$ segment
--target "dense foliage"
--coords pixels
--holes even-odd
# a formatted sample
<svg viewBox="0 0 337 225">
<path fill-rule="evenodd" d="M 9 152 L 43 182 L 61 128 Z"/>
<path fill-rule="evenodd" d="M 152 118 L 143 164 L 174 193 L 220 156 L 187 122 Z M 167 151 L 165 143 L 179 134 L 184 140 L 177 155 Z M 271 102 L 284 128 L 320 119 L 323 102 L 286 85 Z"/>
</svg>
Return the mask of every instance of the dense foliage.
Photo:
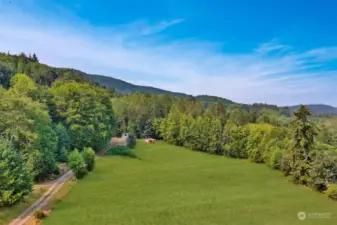
<svg viewBox="0 0 337 225">
<path fill-rule="evenodd" d="M 89 80 L 91 76 L 75 70 L 54 68 L 39 63 L 37 56 L 0 54 L 0 134 L 4 140 L 10 140 L 10 144 L 4 144 L 3 151 L 9 155 L 7 164 L 1 164 L 8 174 L 17 174 L 16 168 L 8 165 L 17 164 L 25 177 L 18 191 L 6 192 L 9 200 L 6 204 L 11 204 L 28 194 L 30 189 L 21 187 L 31 187 L 31 177 L 36 181 L 42 181 L 59 174 L 58 162 L 66 163 L 80 179 L 95 167 L 95 152 L 106 148 L 111 137 L 128 134 L 126 141 L 130 149 L 136 145 L 136 138 L 149 138 L 162 139 L 169 143 L 212 154 L 249 160 L 256 163 L 264 163 L 274 169 L 280 170 L 296 183 L 307 185 L 319 191 L 328 191 L 334 196 L 334 186 L 337 182 L 337 118 L 313 118 L 308 108 L 302 106 L 291 116 L 289 109 L 265 104 L 241 105 L 226 99 L 212 96 L 192 96 L 151 89 L 156 95 L 145 93 L 122 94 L 98 85 L 109 81 L 102 77 L 95 79 L 98 83 Z M 146 88 L 139 91 L 145 92 Z"/>
<path fill-rule="evenodd" d="M 335 146 L 320 142 L 318 138 L 319 130 L 315 124 L 309 120 L 310 116 L 310 111 L 304 106 L 300 107 L 298 111 L 294 113 L 292 121 L 288 119 L 281 123 L 277 121 L 284 116 L 275 117 L 275 111 L 268 114 L 268 110 L 262 110 L 257 117 L 254 124 L 249 112 L 244 112 L 237 110 L 233 110 L 229 112 L 218 110 L 222 115 L 213 114 L 208 111 L 192 116 L 187 108 L 180 108 L 176 105 L 171 108 L 167 116 L 161 120 L 160 125 L 156 127 L 156 132 L 166 141 L 172 144 L 183 146 L 200 151 L 237 158 L 246 158 L 255 163 L 265 163 L 272 168 L 282 170 L 285 175 L 289 175 L 294 182 L 310 186 L 319 191 L 324 191 L 333 184 L 337 183 L 336 157 Z"/>
<path fill-rule="evenodd" d="M 88 147 L 84 148 L 84 149 L 82 153 L 82 156 L 86 165 L 86 167 L 89 172 L 93 171 L 93 170 L 95 166 L 95 153 L 93 149 L 89 147 Z"/>
<path fill-rule="evenodd" d="M 83 157 L 76 148 L 75 150 L 71 152 L 69 156 L 68 163 L 69 166 L 73 171 L 78 179 L 80 179 L 84 177 L 87 173 L 87 167 Z"/>
<path fill-rule="evenodd" d="M 54 129 L 56 134 L 58 138 L 57 148 L 56 155 L 56 160 L 59 162 L 67 162 L 67 152 L 70 148 L 70 139 L 67 130 L 62 124 L 63 123 L 60 123 L 56 125 Z"/>
<path fill-rule="evenodd" d="M 75 173 L 80 177 L 88 171 L 94 168 L 94 157 L 95 153 L 91 148 L 98 150 L 103 148 L 115 131 L 115 117 L 111 103 L 111 99 L 114 95 L 114 91 L 99 86 L 95 83 L 89 81 L 79 72 L 67 69 L 56 69 L 39 63 L 38 59 L 35 54 L 28 56 L 24 54 L 16 55 L 0 54 L 0 116 L 1 156 L 7 159 L 1 162 L 1 195 L 1 205 L 10 205 L 21 199 L 32 190 L 32 179 L 38 182 L 52 178 L 61 174 L 57 162 L 66 163 L 68 159 L 68 153 L 77 147 L 81 149 L 88 147 L 83 155 L 87 161 L 86 165 L 80 153 L 80 160 L 76 161 L 76 157 L 69 157 L 73 160 L 70 164 L 76 169 Z M 74 167 L 74 161 L 79 162 Z M 9 144 L 4 140 L 11 140 Z M 80 165 L 84 164 L 84 171 Z"/>
<path fill-rule="evenodd" d="M 111 104 L 109 96 L 104 90 L 98 87 L 94 87 L 89 84 L 82 84 L 74 82 L 68 82 L 57 85 L 53 85 L 52 89 L 53 99 L 56 105 L 57 111 L 57 115 L 60 119 L 68 128 L 70 137 L 72 141 L 71 146 L 80 149 L 86 146 L 91 146 L 95 149 L 99 150 L 102 148 L 112 135 L 115 123 Z"/>
<path fill-rule="evenodd" d="M 20 200 L 32 190 L 32 177 L 21 155 L 15 150 L 13 145 L 10 140 L 0 137 L 0 206 L 9 205 L 13 204 Z"/>
</svg>

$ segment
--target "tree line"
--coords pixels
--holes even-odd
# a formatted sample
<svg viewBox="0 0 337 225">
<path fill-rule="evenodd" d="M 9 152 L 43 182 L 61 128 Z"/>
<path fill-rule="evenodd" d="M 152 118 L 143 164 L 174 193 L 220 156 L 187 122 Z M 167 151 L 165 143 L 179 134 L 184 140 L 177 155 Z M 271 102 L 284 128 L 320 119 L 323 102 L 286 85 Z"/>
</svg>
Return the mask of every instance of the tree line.
<svg viewBox="0 0 337 225">
<path fill-rule="evenodd" d="M 34 183 L 46 180 L 60 175 L 60 163 L 68 163 L 68 167 L 72 169 L 77 177 L 81 178 L 94 168 L 95 152 L 103 148 L 115 131 L 115 119 L 110 99 L 112 94 L 101 87 L 87 83 L 80 83 L 73 81 L 60 79 L 54 82 L 49 86 L 36 85 L 35 81 L 26 74 L 17 74 L 12 76 L 7 89 L 0 86 L 0 192 L 0 206 L 10 205 L 15 203 L 31 192 Z"/>
<path fill-rule="evenodd" d="M 274 169 L 280 170 L 295 183 L 309 186 L 320 192 L 327 192 L 330 197 L 336 199 L 337 195 L 336 185 L 337 181 L 337 160 L 336 129 L 312 118 L 310 111 L 304 105 L 291 117 L 284 114 L 280 111 L 262 108 L 258 110 L 228 109 L 222 104 L 210 104 L 206 107 L 202 102 L 191 99 L 184 99 L 172 98 L 166 95 L 155 96 L 138 93 L 113 99 L 113 106 L 117 121 L 117 135 L 127 132 L 132 132 L 139 138 L 145 138 L 150 137 L 164 140 L 168 143 L 189 148 L 193 150 L 229 157 L 247 159 L 256 163 L 264 163 Z"/>
<path fill-rule="evenodd" d="M 336 156 L 337 138 L 336 125 L 320 118 L 313 120 L 307 108 L 303 107 L 292 116 L 277 108 L 258 104 L 245 108 L 232 107 L 216 101 L 212 103 L 198 100 L 194 98 L 184 98 L 174 97 L 167 94 L 153 95 L 145 93 L 121 94 L 103 87 L 86 79 L 80 72 L 69 69 L 55 69 L 39 63 L 36 56 L 0 54 L 0 202 L 0 206 L 14 204 L 32 191 L 32 184 L 60 175 L 60 163 L 67 163 L 79 179 L 94 168 L 94 160 L 95 152 L 104 149 L 112 136 L 120 136 L 124 133 L 132 133 L 138 138 L 150 137 L 164 140 L 172 144 L 221 156 L 246 159 L 258 163 L 265 163 L 274 169 L 281 170 L 295 182 L 309 186 L 321 191 L 329 191 L 329 195 L 336 197 L 337 161 Z"/>
</svg>

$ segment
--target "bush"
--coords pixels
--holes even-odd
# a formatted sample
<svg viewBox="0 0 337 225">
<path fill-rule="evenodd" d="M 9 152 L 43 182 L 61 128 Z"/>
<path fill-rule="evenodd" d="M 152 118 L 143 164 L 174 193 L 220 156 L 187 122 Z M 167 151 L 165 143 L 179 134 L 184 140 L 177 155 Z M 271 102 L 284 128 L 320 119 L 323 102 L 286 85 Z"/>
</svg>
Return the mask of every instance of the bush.
<svg viewBox="0 0 337 225">
<path fill-rule="evenodd" d="M 114 155 L 125 156 L 129 157 L 136 158 L 136 156 L 129 147 L 125 146 L 118 146 L 116 147 L 111 148 L 107 151 L 107 155 Z"/>
<path fill-rule="evenodd" d="M 281 165 L 280 170 L 285 174 L 283 175 L 288 176 L 291 172 L 291 168 L 292 170 L 291 166 L 292 158 L 290 154 L 287 154 L 283 155 L 281 162 Z"/>
<path fill-rule="evenodd" d="M 71 169 L 72 169 L 75 174 L 75 176 L 79 179 L 83 178 L 87 173 L 89 171 L 87 171 L 85 162 L 82 156 L 76 148 L 69 156 L 68 160 L 68 164 Z"/>
<path fill-rule="evenodd" d="M 39 208 L 35 210 L 34 213 L 34 217 L 39 220 L 45 217 L 46 217 L 46 216 L 44 212 L 44 211 Z"/>
<path fill-rule="evenodd" d="M 130 133 L 128 135 L 127 133 L 126 140 L 126 145 L 130 148 L 134 148 L 136 145 L 136 136 L 134 134 Z"/>
<path fill-rule="evenodd" d="M 248 130 L 244 127 L 237 126 L 233 125 L 234 126 L 228 126 L 225 131 L 223 135 L 224 135 L 224 140 L 228 139 L 229 144 L 225 143 L 222 147 L 225 155 L 236 158 L 247 158 L 247 147 L 246 149 L 247 142 Z"/>
<path fill-rule="evenodd" d="M 311 158 L 315 159 L 313 161 L 310 165 L 309 175 L 310 179 L 309 183 L 312 188 L 319 191 L 324 191 L 326 190 L 329 183 L 333 183 L 337 182 L 337 156 L 331 151 L 316 151 L 311 156 Z"/>
<path fill-rule="evenodd" d="M 248 152 L 248 157 L 250 161 L 257 163 L 261 163 L 263 162 L 263 158 L 261 153 L 259 149 L 258 148 L 254 148 L 254 149 Z"/>
<path fill-rule="evenodd" d="M 29 171 L 22 157 L 14 148 L 12 142 L 7 139 L 0 137 L 0 183 L 1 187 L 0 196 L 0 206 L 11 205 L 15 203 L 20 200 L 31 192 L 33 183 L 32 176 Z"/>
<path fill-rule="evenodd" d="M 277 147 L 273 147 L 272 149 L 272 153 L 271 154 L 269 163 L 270 167 L 272 167 L 274 169 L 280 169 L 282 161 L 283 155 L 283 151 L 281 150 Z"/>
<path fill-rule="evenodd" d="M 327 192 L 327 196 L 332 199 L 335 200 L 337 200 L 337 184 L 331 184 L 328 188 L 326 194 Z"/>
<path fill-rule="evenodd" d="M 92 148 L 88 147 L 87 147 L 83 150 L 82 154 L 85 164 L 86 162 L 86 167 L 89 172 L 93 170 L 95 166 L 95 152 Z"/>
</svg>

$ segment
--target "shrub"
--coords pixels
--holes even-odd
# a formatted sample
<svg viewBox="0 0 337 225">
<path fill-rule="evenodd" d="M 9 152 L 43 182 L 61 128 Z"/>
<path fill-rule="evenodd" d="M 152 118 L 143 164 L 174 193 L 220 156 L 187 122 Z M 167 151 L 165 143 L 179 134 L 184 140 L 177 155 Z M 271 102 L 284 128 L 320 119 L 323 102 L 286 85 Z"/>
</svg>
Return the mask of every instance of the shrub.
<svg viewBox="0 0 337 225">
<path fill-rule="evenodd" d="M 281 165 L 280 170 L 283 172 L 285 176 L 288 176 L 291 172 L 291 163 L 292 158 L 290 154 L 284 154 L 281 161 Z"/>
<path fill-rule="evenodd" d="M 272 153 L 271 154 L 269 163 L 270 167 L 272 167 L 274 169 L 280 169 L 282 161 L 283 155 L 283 151 L 281 150 L 277 147 L 273 147 L 272 149 Z"/>
<path fill-rule="evenodd" d="M 309 183 L 311 187 L 315 189 L 315 190 L 322 191 L 326 190 L 329 183 L 333 183 L 337 182 L 337 156 L 331 151 L 323 151 L 325 152 L 320 151 L 316 151 L 314 155 L 313 153 L 311 157 L 312 158 L 314 159 L 312 163 L 310 165 L 309 175 L 310 179 Z"/>
<path fill-rule="evenodd" d="M 331 184 L 328 188 L 326 194 L 327 192 L 327 196 L 332 199 L 335 200 L 337 200 L 337 184 Z"/>
<path fill-rule="evenodd" d="M 291 173 L 292 181 L 297 184 L 299 184 L 308 185 L 310 181 L 309 174 L 308 174 L 310 167 L 310 165 L 307 161 L 303 160 L 296 160 L 292 165 Z"/>
<path fill-rule="evenodd" d="M 0 137 L 0 183 L 1 187 L 0 196 L 0 206 L 11 205 L 20 200 L 31 192 L 33 183 L 32 180 L 32 176 L 29 171 L 22 157 L 14 148 L 12 142 L 7 139 Z"/>
<path fill-rule="evenodd" d="M 125 156 L 129 157 L 136 158 L 136 156 L 129 147 L 125 146 L 118 146 L 116 147 L 110 148 L 107 153 L 107 155 L 114 155 Z"/>
<path fill-rule="evenodd" d="M 134 148 L 136 145 L 136 136 L 134 134 L 130 133 L 126 136 L 126 145 L 130 148 Z"/>
<path fill-rule="evenodd" d="M 254 149 L 248 152 L 248 157 L 250 161 L 257 163 L 262 163 L 263 161 L 263 159 L 262 154 L 258 148 L 254 148 Z"/>
<path fill-rule="evenodd" d="M 85 162 L 82 156 L 76 148 L 69 156 L 68 160 L 68 164 L 71 169 L 72 169 L 75 174 L 75 176 L 79 179 L 83 178 L 87 173 L 89 171 L 87 171 Z"/>
<path fill-rule="evenodd" d="M 223 134 L 223 138 L 224 140 L 228 140 L 228 143 L 224 142 L 225 143 L 222 147 L 225 155 L 236 158 L 247 158 L 247 147 L 246 149 L 247 142 L 248 130 L 244 127 L 243 127 L 232 125 L 233 126 L 228 126 Z"/>
<path fill-rule="evenodd" d="M 46 217 L 46 216 L 44 212 L 44 211 L 39 208 L 35 210 L 34 213 L 34 217 L 39 220 L 45 217 Z"/>
<path fill-rule="evenodd" d="M 87 147 L 83 150 L 82 154 L 85 164 L 86 162 L 86 167 L 89 172 L 93 170 L 95 166 L 95 152 L 92 148 L 88 147 Z"/>
</svg>

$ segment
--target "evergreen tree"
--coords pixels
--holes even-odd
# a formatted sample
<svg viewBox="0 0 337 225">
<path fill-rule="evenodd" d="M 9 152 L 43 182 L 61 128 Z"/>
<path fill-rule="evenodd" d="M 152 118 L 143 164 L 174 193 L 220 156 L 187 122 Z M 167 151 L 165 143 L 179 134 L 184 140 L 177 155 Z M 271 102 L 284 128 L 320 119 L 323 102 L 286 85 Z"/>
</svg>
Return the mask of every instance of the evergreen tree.
<svg viewBox="0 0 337 225">
<path fill-rule="evenodd" d="M 147 138 L 151 137 L 152 138 L 156 138 L 155 130 L 153 128 L 152 121 L 150 118 L 148 121 L 147 119 L 145 126 L 144 125 L 144 130 L 142 136 L 143 138 Z"/>
<path fill-rule="evenodd" d="M 21 155 L 14 148 L 13 144 L 7 139 L 0 137 L 0 207 L 6 205 L 11 205 L 20 200 L 31 192 L 33 183 L 32 181 L 32 177 Z"/>
<path fill-rule="evenodd" d="M 39 61 L 35 53 L 34 53 L 32 57 L 33 62 L 39 62 Z"/>
<path fill-rule="evenodd" d="M 40 181 L 45 180 L 49 178 L 54 174 L 58 174 L 58 168 L 56 164 L 58 138 L 56 134 L 51 127 L 47 125 L 43 126 L 39 125 L 37 130 L 38 138 L 35 142 L 33 146 L 36 150 L 30 155 L 30 163 L 36 181 Z"/>
<path fill-rule="evenodd" d="M 70 147 L 70 139 L 67 130 L 63 125 L 64 124 L 60 123 L 55 126 L 54 130 L 58 138 L 57 149 L 56 154 L 56 158 L 58 162 L 66 162 L 67 158 L 66 160 L 67 155 L 64 156 L 64 153 L 65 155 L 68 149 L 69 151 Z"/>
<path fill-rule="evenodd" d="M 302 184 L 307 184 L 309 177 L 310 163 L 312 162 L 311 153 L 312 152 L 315 140 L 315 137 L 318 133 L 318 129 L 313 123 L 308 120 L 308 118 L 311 114 L 309 109 L 305 106 L 301 105 L 297 112 L 294 113 L 295 119 L 292 124 L 293 126 L 293 131 L 294 145 L 291 150 L 292 162 L 291 167 L 292 169 L 291 174 L 293 178 L 294 182 L 298 182 Z"/>
</svg>

